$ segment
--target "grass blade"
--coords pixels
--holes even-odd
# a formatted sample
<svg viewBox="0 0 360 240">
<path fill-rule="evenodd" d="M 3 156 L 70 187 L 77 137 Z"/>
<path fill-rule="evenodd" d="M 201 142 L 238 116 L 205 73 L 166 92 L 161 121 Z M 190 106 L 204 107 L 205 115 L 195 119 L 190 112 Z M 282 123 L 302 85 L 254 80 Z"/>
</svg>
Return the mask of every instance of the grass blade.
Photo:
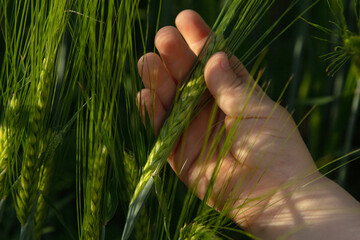
<svg viewBox="0 0 360 240">
<path fill-rule="evenodd" d="M 146 200 L 149 196 L 152 188 L 154 184 L 154 182 L 153 178 L 150 178 L 147 182 L 142 190 L 132 202 L 129 207 L 129 208 L 125 225 L 122 236 L 121 240 L 128 240 L 131 235 L 132 231 L 134 228 L 137 220 L 140 214 Z"/>
</svg>

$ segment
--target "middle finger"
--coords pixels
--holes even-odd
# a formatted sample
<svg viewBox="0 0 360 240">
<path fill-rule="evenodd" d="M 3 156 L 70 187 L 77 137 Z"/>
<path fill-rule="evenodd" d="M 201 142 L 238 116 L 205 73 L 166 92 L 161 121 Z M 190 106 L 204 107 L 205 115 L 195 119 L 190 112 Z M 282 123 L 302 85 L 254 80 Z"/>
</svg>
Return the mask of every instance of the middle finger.
<svg viewBox="0 0 360 240">
<path fill-rule="evenodd" d="M 182 37 L 180 33 L 175 27 L 168 26 L 159 30 L 156 36 L 155 40 L 155 44 L 158 50 L 163 61 L 165 66 L 172 77 L 177 83 L 177 84 L 181 84 L 192 67 L 196 59 L 196 56 L 186 43 Z"/>
</svg>

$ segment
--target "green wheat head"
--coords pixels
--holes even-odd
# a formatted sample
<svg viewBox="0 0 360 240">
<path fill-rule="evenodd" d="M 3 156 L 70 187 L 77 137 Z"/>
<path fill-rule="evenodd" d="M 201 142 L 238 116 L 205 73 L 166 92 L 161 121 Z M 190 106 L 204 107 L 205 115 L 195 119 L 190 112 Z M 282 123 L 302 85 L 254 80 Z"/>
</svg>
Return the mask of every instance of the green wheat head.
<svg viewBox="0 0 360 240">
<path fill-rule="evenodd" d="M 202 224 L 196 223 L 192 223 L 194 224 L 186 225 L 180 230 L 180 239 L 187 240 L 199 240 L 203 239 L 218 240 L 223 239 L 218 236 L 217 236 L 215 232 L 206 226 Z"/>
<path fill-rule="evenodd" d="M 20 27 L 19 31 L 14 31 L 12 40 L 6 39 L 8 45 L 13 46 L 15 52 L 11 52 L 5 66 L 10 66 L 14 64 L 20 68 L 8 75 L 9 86 L 18 92 L 18 100 L 21 107 L 18 114 L 24 118 L 17 125 L 19 134 L 23 124 L 24 134 L 17 140 L 21 143 L 21 166 L 19 168 L 17 159 L 13 160 L 11 164 L 14 204 L 18 220 L 24 229 L 29 229 L 24 225 L 32 225 L 33 220 L 32 215 L 36 218 L 35 230 L 31 229 L 22 231 L 22 236 L 28 234 L 40 237 L 40 232 L 46 213 L 45 202 L 40 192 L 47 192 L 50 186 L 50 168 L 53 159 L 44 159 L 50 147 L 49 143 L 52 135 L 50 128 L 51 123 L 51 113 L 55 95 L 55 88 L 57 80 L 55 73 L 57 63 L 56 59 L 66 21 L 65 9 L 71 1 L 41 1 L 33 2 L 25 0 L 14 3 L 14 9 L 16 13 L 6 20 L 7 26 L 6 31 L 10 30 L 10 21 L 21 22 L 19 26 L 15 24 L 14 28 Z M 20 29 L 25 28 L 28 15 L 33 27 L 26 31 Z M 18 156 L 18 148 L 14 154 Z M 52 149 L 52 155 L 56 151 Z M 61 94 L 61 98 L 66 95 Z"/>
<path fill-rule="evenodd" d="M 78 73 L 77 78 L 83 94 L 79 96 L 79 112 L 84 106 L 84 110 L 78 115 L 77 130 L 77 203 L 79 239 L 99 239 L 105 232 L 105 226 L 114 212 L 106 208 L 111 201 L 119 201 L 110 192 L 110 182 L 114 171 L 111 167 L 119 165 L 114 158 L 113 151 L 115 144 L 115 137 L 117 133 L 118 109 L 117 103 L 121 87 L 126 76 L 124 66 L 132 49 L 132 29 L 137 16 L 139 1 L 125 1 L 117 2 L 113 0 L 106 2 L 94 0 L 90 2 L 85 0 L 76 2 L 81 15 L 77 16 L 76 27 L 82 29 L 82 34 L 76 42 L 78 49 L 84 50 L 88 48 L 88 52 L 79 51 L 75 58 L 79 65 L 89 70 Z M 115 173 L 118 178 L 125 177 Z"/>
<path fill-rule="evenodd" d="M 44 147 L 41 140 L 43 137 L 45 123 L 44 122 L 46 113 L 46 109 L 49 99 L 49 89 L 51 85 L 51 74 L 54 64 L 53 60 L 44 59 L 41 73 L 40 74 L 40 78 L 35 90 L 38 94 L 34 102 L 35 106 L 29 116 L 29 122 L 27 134 L 24 144 L 24 156 L 22 161 L 22 165 L 19 188 L 18 190 L 16 202 L 18 219 L 23 226 L 25 224 L 32 210 L 38 193 L 38 185 L 41 163 L 40 154 L 41 156 L 41 151 Z"/>
<path fill-rule="evenodd" d="M 9 170 L 8 170 L 11 166 L 11 162 L 14 162 L 17 156 L 17 148 L 15 143 L 17 142 L 16 135 L 20 129 L 16 129 L 19 122 L 19 116 L 20 104 L 15 93 L 5 109 L 4 118 L 3 122 L 0 127 L 0 198 L 1 200 L 6 198 L 8 194 L 11 184 L 9 180 Z"/>
<path fill-rule="evenodd" d="M 359 7 L 360 3 L 359 0 L 353 0 L 349 1 L 353 7 L 353 11 L 355 18 L 356 24 L 356 28 L 352 30 L 350 28 L 345 15 L 345 9 L 344 2 L 340 0 L 327 0 L 328 6 L 335 20 L 331 22 L 333 24 L 333 28 L 327 28 L 317 24 L 308 22 L 309 21 L 304 20 L 314 27 L 319 29 L 325 33 L 331 35 L 336 38 L 335 46 L 333 51 L 322 56 L 329 63 L 326 70 L 329 75 L 333 76 L 351 59 L 356 65 L 359 70 L 360 66 L 360 22 Z"/>
<path fill-rule="evenodd" d="M 104 193 L 103 188 L 104 185 L 107 161 L 107 150 L 105 146 L 100 147 L 93 159 L 93 170 L 91 178 L 88 181 L 90 182 L 88 188 L 88 192 L 90 190 L 89 199 L 87 203 L 87 207 L 84 218 L 83 234 L 83 239 L 98 239 L 100 235 L 100 227 L 101 211 L 102 197 Z"/>
<path fill-rule="evenodd" d="M 204 68 L 207 61 L 213 53 L 224 50 L 224 42 L 223 37 L 214 35 L 210 40 L 210 42 L 207 47 L 207 51 L 201 60 L 201 66 L 197 67 L 193 76 L 181 91 L 181 93 L 169 116 L 161 129 L 157 140 L 151 152 L 145 165 L 139 182 L 135 190 L 132 201 L 136 198 L 141 191 L 152 176 L 158 175 L 161 169 L 165 163 L 167 158 L 174 147 L 180 136 L 188 125 L 193 115 L 193 110 L 206 89 L 203 73 Z"/>
<path fill-rule="evenodd" d="M 46 219 L 48 208 L 45 198 L 50 192 L 51 183 L 54 169 L 54 158 L 55 150 L 51 150 L 48 155 L 47 153 L 45 159 L 43 159 L 41 167 L 39 170 L 39 174 L 38 189 L 39 192 L 37 201 L 36 208 L 34 215 L 34 239 L 40 239 L 44 223 Z M 49 147 L 46 143 L 51 143 L 53 137 L 50 130 L 49 133 L 46 135 L 44 143 L 42 145 L 48 149 Z"/>
</svg>

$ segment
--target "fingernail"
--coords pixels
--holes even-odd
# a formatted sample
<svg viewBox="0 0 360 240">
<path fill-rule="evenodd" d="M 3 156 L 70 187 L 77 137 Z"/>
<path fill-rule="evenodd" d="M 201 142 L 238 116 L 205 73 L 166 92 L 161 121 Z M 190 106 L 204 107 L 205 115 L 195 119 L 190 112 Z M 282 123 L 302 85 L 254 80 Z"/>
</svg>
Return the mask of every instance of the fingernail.
<svg viewBox="0 0 360 240">
<path fill-rule="evenodd" d="M 228 71 L 230 68 L 229 62 L 227 58 L 227 56 L 223 57 L 220 61 L 220 65 L 221 67 L 224 71 Z"/>
</svg>

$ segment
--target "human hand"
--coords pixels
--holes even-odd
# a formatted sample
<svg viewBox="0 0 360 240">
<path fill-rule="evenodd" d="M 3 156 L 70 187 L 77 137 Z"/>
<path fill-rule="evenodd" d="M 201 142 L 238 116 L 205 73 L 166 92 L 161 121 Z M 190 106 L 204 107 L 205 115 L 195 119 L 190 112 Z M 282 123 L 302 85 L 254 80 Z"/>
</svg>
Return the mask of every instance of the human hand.
<svg viewBox="0 0 360 240">
<path fill-rule="evenodd" d="M 185 184 L 194 190 L 200 199 L 204 197 L 227 137 L 233 141 L 229 152 L 222 159 L 207 203 L 219 211 L 226 207 L 227 215 L 241 226 L 256 233 L 263 232 L 271 220 L 275 219 L 298 203 L 291 200 L 296 189 L 305 183 L 321 177 L 297 129 L 296 125 L 287 111 L 268 97 L 255 82 L 246 70 L 240 67 L 241 71 L 236 72 L 231 68 L 239 61 L 233 56 L 229 61 L 225 53 L 215 53 L 207 63 L 203 74 L 209 91 L 218 107 L 209 135 L 208 131 L 213 104 L 207 104 L 191 123 L 170 156 L 168 162 Z M 151 115 L 155 131 L 158 132 L 173 101 L 178 87 L 185 78 L 210 33 L 210 29 L 197 13 L 188 10 L 180 13 L 176 19 L 176 27 L 163 27 L 156 35 L 155 44 L 160 56 L 149 52 L 139 60 L 138 69 L 146 88 L 139 93 L 138 99 Z M 205 158 L 213 143 L 219 139 L 219 143 L 210 159 Z M 278 236 L 290 227 L 296 227 L 298 216 L 294 216 L 290 225 L 279 231 Z M 201 153 L 206 142 L 205 153 Z M 224 125 L 225 132 L 220 131 Z M 304 192 L 299 191 L 304 196 Z"/>
</svg>

